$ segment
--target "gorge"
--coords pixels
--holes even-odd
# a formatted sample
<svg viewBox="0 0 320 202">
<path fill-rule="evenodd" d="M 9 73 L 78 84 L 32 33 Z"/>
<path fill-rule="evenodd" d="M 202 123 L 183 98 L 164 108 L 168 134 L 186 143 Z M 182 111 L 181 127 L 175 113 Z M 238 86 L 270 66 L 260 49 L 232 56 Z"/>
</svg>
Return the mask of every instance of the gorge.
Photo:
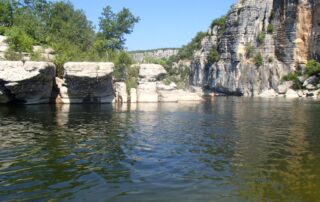
<svg viewBox="0 0 320 202">
<path fill-rule="evenodd" d="M 313 0 L 242 0 L 233 6 L 225 17 L 223 24 L 213 23 L 208 32 L 207 36 L 202 40 L 200 49 L 196 51 L 192 60 L 190 79 L 190 84 L 210 89 L 220 93 L 235 95 L 256 96 L 271 89 L 277 91 L 283 77 L 294 71 L 300 70 L 304 71 L 308 60 L 313 59 L 319 59 L 319 16 L 318 16 L 320 1 Z M 220 56 L 213 61 L 210 59 L 213 49 Z"/>
</svg>

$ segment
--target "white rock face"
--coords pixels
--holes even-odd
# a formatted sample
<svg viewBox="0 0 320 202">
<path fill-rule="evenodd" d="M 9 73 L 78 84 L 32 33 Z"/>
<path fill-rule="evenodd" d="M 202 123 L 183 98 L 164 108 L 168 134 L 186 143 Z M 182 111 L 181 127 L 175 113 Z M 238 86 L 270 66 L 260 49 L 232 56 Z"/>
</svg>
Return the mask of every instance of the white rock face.
<svg viewBox="0 0 320 202">
<path fill-rule="evenodd" d="M 141 64 L 140 67 L 139 72 L 139 76 L 142 81 L 146 81 L 153 82 L 159 80 L 160 80 L 161 77 L 167 74 L 167 73 L 163 66 L 156 64 Z"/>
<path fill-rule="evenodd" d="M 203 101 L 203 99 L 200 95 L 199 97 L 199 94 L 186 91 L 182 90 L 177 90 L 178 102 L 185 101 Z"/>
<path fill-rule="evenodd" d="M 58 102 L 63 103 L 112 103 L 114 98 L 114 94 L 112 80 L 112 75 L 114 64 L 112 63 L 106 63 L 84 62 L 69 62 L 64 65 L 64 80 L 63 78 L 64 85 L 60 86 L 59 91 Z"/>
<path fill-rule="evenodd" d="M 159 96 L 159 102 L 178 102 L 178 95 L 176 90 L 172 91 L 172 90 L 169 91 L 163 90 L 159 91 L 158 90 Z"/>
<path fill-rule="evenodd" d="M 128 101 L 128 97 L 126 87 L 126 83 L 122 82 L 116 82 L 115 85 L 115 94 L 116 92 L 115 98 L 115 102 L 118 103 L 127 103 Z"/>
<path fill-rule="evenodd" d="M 137 89 L 135 88 L 131 88 L 130 91 L 130 102 L 132 103 L 136 103 L 137 101 Z"/>
<path fill-rule="evenodd" d="M 157 102 L 159 101 L 158 97 L 157 88 L 156 82 L 144 82 L 139 84 L 137 90 L 137 102 L 144 103 L 152 103 Z"/>
<path fill-rule="evenodd" d="M 267 90 L 263 91 L 260 95 L 259 93 L 259 97 L 266 97 L 264 98 L 276 97 L 277 94 L 274 89 L 269 89 L 271 90 Z"/>
<path fill-rule="evenodd" d="M 49 103 L 51 96 L 54 78 L 55 76 L 55 68 L 54 64 L 46 62 L 26 62 L 25 64 L 19 61 L 0 61 L 0 103 L 15 102 L 19 102 L 29 104 Z"/>
<path fill-rule="evenodd" d="M 288 98 L 299 98 L 299 94 L 295 91 L 291 89 L 290 89 L 286 92 L 285 97 Z"/>
</svg>

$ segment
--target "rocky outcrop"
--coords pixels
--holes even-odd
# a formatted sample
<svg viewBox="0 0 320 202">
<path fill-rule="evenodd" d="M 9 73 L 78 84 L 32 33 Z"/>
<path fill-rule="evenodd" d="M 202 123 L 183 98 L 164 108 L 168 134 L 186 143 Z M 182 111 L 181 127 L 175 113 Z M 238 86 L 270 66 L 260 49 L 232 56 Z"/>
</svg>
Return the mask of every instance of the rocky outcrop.
<svg viewBox="0 0 320 202">
<path fill-rule="evenodd" d="M 122 82 L 117 82 L 114 84 L 115 90 L 114 88 L 115 95 L 115 99 L 114 101 L 118 103 L 127 103 L 128 101 L 128 97 L 126 83 Z"/>
<path fill-rule="evenodd" d="M 137 102 L 166 102 L 192 101 L 200 101 L 203 99 L 198 94 L 182 90 L 178 90 L 176 84 L 172 83 L 170 85 L 166 85 L 161 81 L 163 77 L 167 72 L 161 65 L 149 64 L 141 64 L 139 72 L 139 84 L 137 88 Z"/>
<path fill-rule="evenodd" d="M 55 74 L 55 67 L 52 63 L 42 62 L 28 62 L 24 63 L 20 61 L 0 61 L 0 103 L 18 102 L 21 103 L 30 104 L 49 103 L 51 97 Z"/>
<path fill-rule="evenodd" d="M 63 80 L 58 83 L 61 83 L 57 85 L 58 89 L 58 94 L 55 102 L 62 103 L 112 103 L 114 98 L 114 94 L 112 80 L 112 75 L 114 64 L 112 63 L 105 63 L 83 62 L 69 62 L 64 65 L 64 73 Z"/>
<path fill-rule="evenodd" d="M 141 64 L 140 67 L 139 72 L 139 76 L 140 82 L 155 82 L 161 80 L 167 73 L 163 66 L 156 64 Z"/>
<path fill-rule="evenodd" d="M 145 60 L 149 58 L 158 59 L 166 58 L 167 59 L 178 54 L 179 50 L 180 49 L 176 49 L 172 48 L 173 49 L 160 49 L 152 50 L 138 51 L 134 51 L 130 52 L 135 62 L 140 63 L 146 62 Z"/>
<path fill-rule="evenodd" d="M 208 36 L 203 39 L 201 44 L 201 48 L 194 53 L 194 57 L 191 65 L 190 84 L 195 86 L 199 86 L 217 92 L 232 95 L 257 96 L 263 92 L 272 89 L 276 91 L 281 82 L 282 77 L 293 71 L 303 68 L 310 57 L 316 58 L 320 59 L 319 39 L 320 29 L 318 14 L 320 10 L 319 1 L 303 0 L 289 1 L 291 0 L 242 0 L 233 6 L 227 16 L 226 25 L 216 25 L 210 28 L 208 32 Z M 211 49 L 216 49 L 220 57 L 218 61 L 214 61 L 210 60 Z"/>
</svg>

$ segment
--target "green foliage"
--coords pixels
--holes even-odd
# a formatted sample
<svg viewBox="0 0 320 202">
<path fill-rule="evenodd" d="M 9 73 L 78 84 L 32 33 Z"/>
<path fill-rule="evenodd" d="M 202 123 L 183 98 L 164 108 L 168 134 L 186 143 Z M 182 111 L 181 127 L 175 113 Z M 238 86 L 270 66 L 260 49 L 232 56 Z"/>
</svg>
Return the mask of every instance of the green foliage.
<svg viewBox="0 0 320 202">
<path fill-rule="evenodd" d="M 259 45 L 263 45 L 265 40 L 265 35 L 266 37 L 265 32 L 259 32 L 258 36 L 257 37 L 257 43 L 258 41 Z"/>
<path fill-rule="evenodd" d="M 21 53 L 16 52 L 10 49 L 9 50 L 5 52 L 5 57 L 7 60 L 16 61 L 22 60 L 23 57 Z"/>
<path fill-rule="evenodd" d="M 294 81 L 298 79 L 298 76 L 296 72 L 292 72 L 282 78 L 282 81 Z"/>
<path fill-rule="evenodd" d="M 270 56 L 268 59 L 269 64 L 270 63 L 273 63 L 274 60 L 273 57 Z"/>
<path fill-rule="evenodd" d="M 260 67 L 263 63 L 263 58 L 261 54 L 259 53 L 257 54 L 256 54 L 254 58 L 254 62 L 257 67 Z"/>
<path fill-rule="evenodd" d="M 248 43 L 247 45 L 246 43 L 245 50 L 245 55 L 247 59 L 254 57 L 253 56 L 254 49 L 252 45 Z"/>
<path fill-rule="evenodd" d="M 0 35 L 4 35 L 5 33 L 7 28 L 3 26 L 0 26 Z"/>
<path fill-rule="evenodd" d="M 314 60 L 311 60 L 307 62 L 306 69 L 305 73 L 308 77 L 316 75 L 314 76 L 320 76 L 320 63 L 318 63 L 318 62 Z"/>
<path fill-rule="evenodd" d="M 208 58 L 208 62 L 211 64 L 212 64 L 219 61 L 220 59 L 220 55 L 218 51 L 217 52 L 217 47 L 213 46 L 210 50 Z"/>
<path fill-rule="evenodd" d="M 133 61 L 130 55 L 127 53 L 123 51 L 122 51 L 118 53 L 118 54 L 114 60 L 115 66 L 113 74 L 116 79 L 121 80 L 126 80 L 127 76 L 127 72 L 130 66 L 133 62 Z"/>
<path fill-rule="evenodd" d="M 13 15 L 13 10 L 12 5 L 10 0 L 0 0 L 0 26 L 10 26 L 12 25 Z"/>
<path fill-rule="evenodd" d="M 99 49 L 106 50 L 110 49 L 113 50 L 122 50 L 125 42 L 124 35 L 126 34 L 130 34 L 133 30 L 134 25 L 139 21 L 139 18 L 134 16 L 127 8 L 122 9 L 120 12 L 116 13 L 113 12 L 110 6 L 108 6 L 103 9 L 102 15 L 100 18 L 99 27 L 100 25 L 100 45 L 102 45 Z"/>
<path fill-rule="evenodd" d="M 275 12 L 276 11 L 272 10 L 270 15 L 269 18 L 269 22 L 270 22 L 274 19 L 275 15 Z"/>
<path fill-rule="evenodd" d="M 272 24 L 268 24 L 267 29 L 268 34 L 273 34 L 274 30 L 273 25 Z"/>
<path fill-rule="evenodd" d="M 31 52 L 34 41 L 24 30 L 18 27 L 13 27 L 5 32 L 8 37 L 7 42 L 8 42 L 11 50 L 19 52 Z"/>
<path fill-rule="evenodd" d="M 294 84 L 292 88 L 297 90 L 298 89 L 302 89 L 302 84 L 298 78 L 299 74 L 298 72 L 292 72 L 282 78 L 282 81 L 293 81 Z"/>
<path fill-rule="evenodd" d="M 227 15 L 223 15 L 225 16 L 221 16 L 221 17 L 216 19 L 212 21 L 211 26 L 212 29 L 213 27 L 216 26 L 224 27 L 227 21 Z"/>
<path fill-rule="evenodd" d="M 133 88 L 137 88 L 138 84 L 139 70 L 139 66 L 132 65 L 128 67 L 126 75 L 126 83 L 128 95 L 130 93 L 130 89 Z"/>
<path fill-rule="evenodd" d="M 8 36 L 8 42 L 11 50 L 7 53 L 8 58 L 19 59 L 21 55 L 13 52 L 32 52 L 32 46 L 38 44 L 42 46 L 52 47 L 55 51 L 55 63 L 57 67 L 57 71 L 60 76 L 63 74 L 62 69 L 63 64 L 68 61 L 113 61 L 116 65 L 116 73 L 123 78 L 125 77 L 122 72 L 132 63 L 132 59 L 122 51 L 125 39 L 123 35 L 131 33 L 134 25 L 139 19 L 132 15 L 128 9 L 124 9 L 117 13 L 113 13 L 109 6 L 104 9 L 100 19 L 100 32 L 96 33 L 92 24 L 87 18 L 83 11 L 74 8 L 70 1 L 26 0 L 0 0 L 0 34 L 4 34 Z M 31 53 L 31 59 L 36 60 L 40 60 L 42 56 L 38 53 Z"/>
<path fill-rule="evenodd" d="M 205 32 L 198 32 L 196 36 L 194 37 L 190 43 L 182 47 L 179 52 L 177 57 L 180 59 L 191 59 L 195 50 L 200 48 L 201 47 L 201 43 L 202 39 L 208 34 Z"/>
</svg>

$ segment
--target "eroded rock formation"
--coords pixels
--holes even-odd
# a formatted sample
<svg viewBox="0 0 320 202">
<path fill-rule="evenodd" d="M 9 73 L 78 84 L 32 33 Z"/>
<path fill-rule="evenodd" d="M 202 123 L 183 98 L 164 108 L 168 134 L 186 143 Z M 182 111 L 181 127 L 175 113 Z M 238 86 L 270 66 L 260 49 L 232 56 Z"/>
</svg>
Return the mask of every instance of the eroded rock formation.
<svg viewBox="0 0 320 202">
<path fill-rule="evenodd" d="M 63 80 L 57 78 L 58 95 L 56 99 L 56 103 L 113 103 L 114 95 L 112 79 L 112 75 L 114 64 L 112 63 L 106 63 L 84 62 L 69 62 L 64 65 L 64 75 Z"/>
<path fill-rule="evenodd" d="M 19 62 L 13 61 L 0 61 L 0 103 L 18 102 L 21 103 L 30 104 L 49 103 L 51 96 L 55 75 L 55 67 L 52 63 L 44 62 L 28 62 L 24 63 L 20 61 Z"/>
<path fill-rule="evenodd" d="M 299 69 L 303 69 L 306 63 L 309 58 L 315 58 L 319 59 L 320 46 L 320 22 L 319 13 L 320 9 L 319 0 L 241 0 L 231 8 L 227 16 L 226 25 L 216 25 L 210 28 L 208 32 L 208 36 L 202 40 L 201 48 L 195 52 L 191 66 L 190 83 L 192 85 L 210 89 L 215 92 L 248 96 L 255 96 L 272 89 L 276 90 L 281 83 L 282 77 L 293 71 Z M 210 60 L 212 49 L 216 49 L 220 57 L 218 61 L 214 61 Z"/>
</svg>

